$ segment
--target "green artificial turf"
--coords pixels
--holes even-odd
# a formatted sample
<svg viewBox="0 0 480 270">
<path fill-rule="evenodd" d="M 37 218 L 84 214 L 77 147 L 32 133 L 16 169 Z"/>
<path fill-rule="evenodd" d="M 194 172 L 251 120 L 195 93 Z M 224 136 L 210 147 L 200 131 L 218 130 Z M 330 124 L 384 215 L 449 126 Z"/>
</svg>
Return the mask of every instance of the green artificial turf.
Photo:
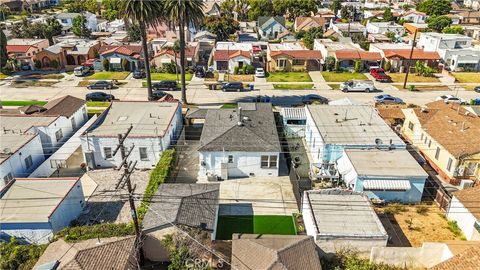
<svg viewBox="0 0 480 270">
<path fill-rule="evenodd" d="M 28 100 L 30 101 L 1 101 L 1 105 L 4 106 L 23 106 L 36 105 L 40 105 L 42 106 L 46 104 L 48 102 L 44 101 Z"/>
<path fill-rule="evenodd" d="M 219 240 L 228 240 L 232 239 L 232 233 L 266 234 L 291 235 L 296 235 L 296 230 L 292 216 L 270 215 L 257 215 L 255 216 L 219 216 L 217 228 L 217 233 L 216 238 Z"/>
</svg>

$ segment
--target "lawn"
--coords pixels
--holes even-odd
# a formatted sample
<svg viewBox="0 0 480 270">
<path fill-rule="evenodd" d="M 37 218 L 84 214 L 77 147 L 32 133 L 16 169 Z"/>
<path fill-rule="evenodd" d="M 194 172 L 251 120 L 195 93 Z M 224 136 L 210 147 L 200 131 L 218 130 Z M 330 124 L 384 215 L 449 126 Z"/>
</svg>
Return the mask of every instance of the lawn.
<svg viewBox="0 0 480 270">
<path fill-rule="evenodd" d="M 366 80 L 367 78 L 363 73 L 359 73 L 341 72 L 321 72 L 321 73 L 323 77 L 326 82 L 342 82 L 350 80 Z"/>
<path fill-rule="evenodd" d="M 287 235 L 296 235 L 296 230 L 292 216 L 264 215 L 259 215 L 257 216 L 219 216 L 217 228 L 217 239 L 222 240 L 228 240 L 232 239 L 232 233 L 272 234 Z"/>
<path fill-rule="evenodd" d="M 425 77 L 420 75 L 409 73 L 408 80 L 409 83 L 420 82 L 439 82 L 439 79 L 435 77 Z M 391 78 L 393 83 L 403 83 L 405 78 L 406 73 L 388 73 L 388 74 Z"/>
<path fill-rule="evenodd" d="M 123 80 L 131 73 L 129 72 L 97 72 L 89 76 L 85 77 L 85 80 Z"/>
<path fill-rule="evenodd" d="M 1 73 L 0 74 L 0 80 L 4 79 L 8 77 L 8 75 Z"/>
<path fill-rule="evenodd" d="M 41 78 L 44 79 L 57 79 L 57 80 L 65 78 L 64 77 L 64 75 L 60 74 L 44 74 L 46 75 L 42 75 Z"/>
<path fill-rule="evenodd" d="M 177 80 L 177 78 L 176 74 L 164 73 L 151 73 L 151 79 L 152 81 L 171 80 Z M 185 74 L 186 80 L 186 81 L 190 81 L 192 79 L 193 75 L 194 74 L 187 73 Z M 179 81 L 181 80 L 181 76 L 179 73 L 178 76 Z"/>
<path fill-rule="evenodd" d="M 42 106 L 46 104 L 48 102 L 44 101 L 40 101 L 33 100 L 29 101 L 2 101 L 0 102 L 2 106 L 23 106 L 36 105 L 40 105 Z"/>
<path fill-rule="evenodd" d="M 459 83 L 480 83 L 480 73 L 461 72 L 454 72 L 452 74 Z"/>
<path fill-rule="evenodd" d="M 90 101 L 86 102 L 87 107 L 108 107 L 110 104 L 110 102 L 106 102 L 94 101 Z"/>
<path fill-rule="evenodd" d="M 237 108 L 237 104 L 235 103 L 226 103 L 222 105 L 221 108 L 224 109 L 228 109 Z"/>
<path fill-rule="evenodd" d="M 444 85 L 416 85 L 412 84 L 415 86 L 415 90 L 418 91 L 446 91 L 450 90 L 448 86 Z M 400 90 L 403 89 L 403 86 L 398 86 L 397 84 L 397 86 Z M 407 84 L 407 88 L 405 89 L 409 90 L 410 84 Z"/>
<path fill-rule="evenodd" d="M 332 89 L 333 90 L 339 90 L 340 88 L 340 84 L 338 83 L 334 83 L 332 84 L 328 84 L 328 87 L 329 85 Z"/>
<path fill-rule="evenodd" d="M 419 247 L 425 242 L 440 242 L 450 240 L 460 240 L 464 239 L 463 235 L 459 233 L 453 222 L 449 222 L 439 208 L 435 205 L 411 205 L 391 204 L 384 207 L 375 208 L 388 234 L 392 237 L 391 246 L 406 246 Z"/>
<path fill-rule="evenodd" d="M 307 72 L 271 72 L 273 73 L 268 73 L 267 78 L 266 77 L 267 82 L 311 82 L 312 80 Z"/>
<path fill-rule="evenodd" d="M 273 84 L 274 89 L 288 89 L 301 90 L 305 90 L 312 89 L 314 85 L 312 84 Z"/>
</svg>

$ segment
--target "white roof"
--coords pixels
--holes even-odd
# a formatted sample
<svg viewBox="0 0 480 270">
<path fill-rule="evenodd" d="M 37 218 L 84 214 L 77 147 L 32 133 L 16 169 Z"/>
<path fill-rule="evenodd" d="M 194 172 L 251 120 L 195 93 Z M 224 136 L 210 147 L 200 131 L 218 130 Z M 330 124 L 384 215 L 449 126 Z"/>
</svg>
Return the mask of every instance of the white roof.
<svg viewBox="0 0 480 270">
<path fill-rule="evenodd" d="M 235 50 L 248 51 L 252 51 L 253 48 L 251 43 L 246 43 L 228 42 L 217 42 L 216 46 L 216 50 Z"/>
<path fill-rule="evenodd" d="M 33 222 L 48 222 L 50 217 L 78 180 L 74 178 L 23 178 L 21 179 L 15 179 L 11 185 L 6 187 L 7 189 L 0 200 L 0 209 L 1 213 L 0 218 L 0 223 Z"/>
<path fill-rule="evenodd" d="M 370 45 L 379 49 L 379 50 L 398 49 L 411 49 L 411 45 L 410 45 L 403 43 L 372 43 Z M 369 50 L 372 51 L 372 49 Z"/>
<path fill-rule="evenodd" d="M 315 43 L 323 45 L 328 51 L 347 50 L 359 50 L 359 48 L 354 45 L 351 41 L 346 40 L 339 42 L 341 41 L 333 41 L 329 39 L 315 39 Z"/>
<path fill-rule="evenodd" d="M 35 45 L 41 42 L 46 41 L 46 39 L 11 39 L 7 41 L 7 45 Z"/>
<path fill-rule="evenodd" d="M 411 188 L 410 181 L 408 180 L 366 180 L 363 182 L 363 186 L 364 190 L 396 190 L 401 191 L 410 190 Z"/>
<path fill-rule="evenodd" d="M 293 50 L 306 50 L 306 48 L 301 44 L 297 42 L 287 42 L 283 43 L 277 43 L 279 44 L 273 43 L 268 45 L 271 51 L 281 51 L 286 50 L 284 51 Z"/>
<path fill-rule="evenodd" d="M 282 108 L 281 113 L 281 114 L 285 119 L 296 120 L 305 120 L 306 118 L 305 108 L 292 108 L 288 107 L 286 108 Z"/>
<path fill-rule="evenodd" d="M 460 34 L 449 34 L 432 32 L 428 32 L 426 33 L 422 33 L 422 36 L 428 36 L 441 39 L 444 40 L 449 40 L 466 39 L 471 39 L 473 38 Z"/>
</svg>

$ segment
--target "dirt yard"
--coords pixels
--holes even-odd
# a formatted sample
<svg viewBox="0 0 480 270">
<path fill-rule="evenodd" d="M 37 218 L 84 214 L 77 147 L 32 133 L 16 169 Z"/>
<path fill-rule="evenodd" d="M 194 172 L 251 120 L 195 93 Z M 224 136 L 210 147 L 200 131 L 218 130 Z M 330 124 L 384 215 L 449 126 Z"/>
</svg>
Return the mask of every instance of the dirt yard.
<svg viewBox="0 0 480 270">
<path fill-rule="evenodd" d="M 390 237 L 389 246 L 406 246 L 419 247 L 425 242 L 434 242 L 450 240 L 462 240 L 462 235 L 456 235 L 449 229 L 452 227 L 448 222 L 441 210 L 434 205 L 426 205 L 410 206 L 395 204 L 388 205 L 390 206 L 378 207 L 375 209 L 387 232 Z"/>
</svg>

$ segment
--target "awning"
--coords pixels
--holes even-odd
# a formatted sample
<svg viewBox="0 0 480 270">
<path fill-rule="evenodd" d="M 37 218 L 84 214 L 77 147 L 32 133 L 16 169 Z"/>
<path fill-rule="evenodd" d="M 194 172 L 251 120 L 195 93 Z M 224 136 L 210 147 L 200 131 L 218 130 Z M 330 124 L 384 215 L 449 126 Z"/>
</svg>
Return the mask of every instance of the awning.
<svg viewBox="0 0 480 270">
<path fill-rule="evenodd" d="M 110 63 L 113 64 L 120 64 L 121 62 L 121 58 L 117 58 L 119 57 L 115 58 L 110 58 Z"/>
<path fill-rule="evenodd" d="M 411 189 L 410 181 L 406 180 L 366 180 L 363 182 L 363 186 L 364 190 L 387 190 L 398 191 L 407 190 Z"/>
</svg>

